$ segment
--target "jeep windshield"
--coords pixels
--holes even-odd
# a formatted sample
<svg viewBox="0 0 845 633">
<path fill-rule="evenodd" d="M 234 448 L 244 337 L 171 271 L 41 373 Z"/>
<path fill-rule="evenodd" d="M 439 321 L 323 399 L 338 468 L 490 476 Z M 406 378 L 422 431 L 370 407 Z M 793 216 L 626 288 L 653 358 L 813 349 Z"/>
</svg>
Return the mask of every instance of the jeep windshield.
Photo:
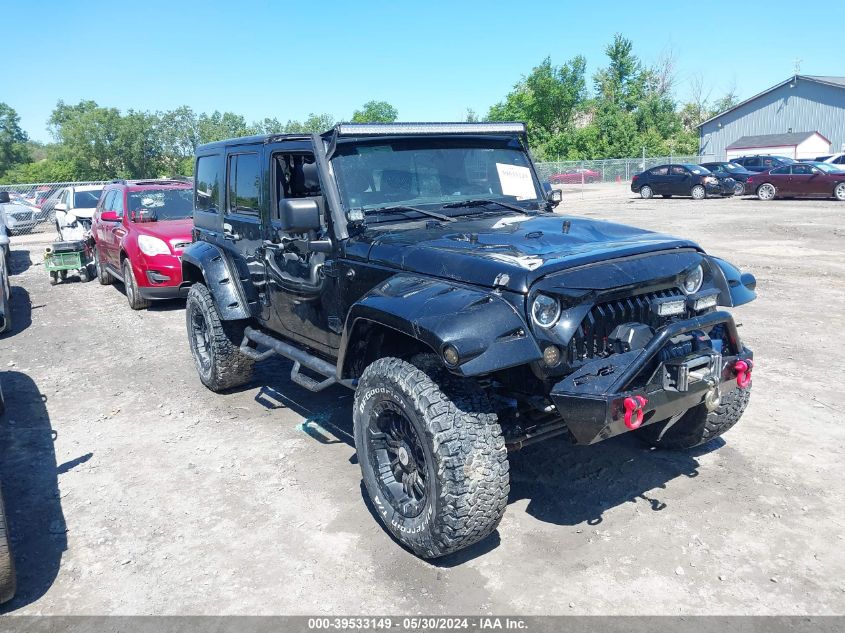
<svg viewBox="0 0 845 633">
<path fill-rule="evenodd" d="M 516 139 L 467 137 L 385 139 L 339 143 L 332 159 L 332 164 L 344 204 L 350 214 L 369 216 L 387 214 L 410 219 L 425 215 L 408 211 L 409 207 L 451 215 L 476 214 L 481 212 L 508 213 L 539 210 L 543 199 L 541 189 L 525 152 Z"/>
<path fill-rule="evenodd" d="M 193 190 L 185 187 L 176 189 L 160 189 L 130 192 L 128 198 L 128 207 L 131 217 L 135 222 L 186 219 L 192 217 L 193 209 Z"/>
</svg>

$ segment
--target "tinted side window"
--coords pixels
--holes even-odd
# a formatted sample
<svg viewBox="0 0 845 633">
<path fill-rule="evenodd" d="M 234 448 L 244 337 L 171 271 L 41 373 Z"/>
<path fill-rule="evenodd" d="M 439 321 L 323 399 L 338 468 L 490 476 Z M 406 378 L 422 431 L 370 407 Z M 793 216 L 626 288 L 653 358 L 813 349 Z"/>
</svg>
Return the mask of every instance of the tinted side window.
<svg viewBox="0 0 845 633">
<path fill-rule="evenodd" d="M 845 164 L 845 155 L 843 155 L 836 159 L 835 159 L 834 163 L 839 164 Z"/>
<path fill-rule="evenodd" d="M 791 171 L 789 166 L 785 166 L 775 169 L 773 169 L 769 172 L 772 174 L 787 174 Z"/>
<path fill-rule="evenodd" d="M 680 166 L 672 166 L 671 171 L 672 171 L 672 175 L 683 176 L 688 175 L 687 171 L 684 167 Z"/>
<path fill-rule="evenodd" d="M 798 164 L 792 166 L 792 174 L 803 175 L 811 174 L 812 170 L 811 166 L 807 165 L 796 165 Z"/>
<path fill-rule="evenodd" d="M 216 155 L 202 156 L 198 158 L 196 168 L 194 209 L 199 211 L 219 213 L 221 206 L 221 189 L 224 162 L 223 155 Z"/>
<path fill-rule="evenodd" d="M 656 176 L 663 176 L 668 175 L 668 167 L 664 166 L 665 167 L 659 167 L 655 168 L 650 171 L 651 175 Z"/>
<path fill-rule="evenodd" d="M 260 167 L 258 153 L 231 155 L 229 159 L 227 194 L 227 213 L 236 213 L 259 216 L 259 208 Z"/>
</svg>

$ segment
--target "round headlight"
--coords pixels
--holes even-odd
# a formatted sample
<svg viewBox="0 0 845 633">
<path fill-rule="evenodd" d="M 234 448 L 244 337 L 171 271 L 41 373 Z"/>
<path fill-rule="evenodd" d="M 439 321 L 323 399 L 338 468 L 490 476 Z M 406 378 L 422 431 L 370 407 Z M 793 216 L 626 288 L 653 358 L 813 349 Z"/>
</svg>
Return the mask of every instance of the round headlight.
<svg viewBox="0 0 845 633">
<path fill-rule="evenodd" d="M 688 294 L 694 294 L 701 288 L 703 281 L 703 270 L 701 265 L 698 265 L 685 276 L 683 283 L 684 291 Z"/>
<path fill-rule="evenodd" d="M 560 305 L 557 299 L 543 294 L 538 294 L 534 299 L 531 310 L 533 320 L 538 325 L 542 327 L 550 327 L 556 322 L 560 315 Z"/>
</svg>

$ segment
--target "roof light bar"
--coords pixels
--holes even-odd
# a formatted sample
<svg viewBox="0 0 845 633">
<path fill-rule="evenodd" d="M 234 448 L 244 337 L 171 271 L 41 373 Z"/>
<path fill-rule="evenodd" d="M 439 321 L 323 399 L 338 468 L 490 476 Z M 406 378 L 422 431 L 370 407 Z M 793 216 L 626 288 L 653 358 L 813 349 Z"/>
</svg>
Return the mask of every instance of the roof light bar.
<svg viewBox="0 0 845 633">
<path fill-rule="evenodd" d="M 525 134 L 526 130 L 524 122 L 502 122 L 500 123 L 360 123 L 341 123 L 336 126 L 337 134 L 341 136 L 370 136 L 393 135 L 432 135 L 466 133 L 489 134 Z"/>
</svg>

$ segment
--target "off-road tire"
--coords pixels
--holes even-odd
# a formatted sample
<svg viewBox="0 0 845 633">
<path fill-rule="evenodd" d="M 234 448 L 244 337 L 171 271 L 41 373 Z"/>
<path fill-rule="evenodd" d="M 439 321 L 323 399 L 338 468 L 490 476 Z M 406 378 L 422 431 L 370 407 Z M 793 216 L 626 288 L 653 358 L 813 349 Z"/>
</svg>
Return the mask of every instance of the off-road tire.
<svg viewBox="0 0 845 633">
<path fill-rule="evenodd" d="M 645 185 L 641 187 L 639 192 L 642 199 L 650 199 L 654 196 L 653 190 L 649 185 Z"/>
<path fill-rule="evenodd" d="M 212 391 L 221 392 L 246 384 L 252 379 L 254 368 L 254 360 L 243 354 L 239 349 L 247 322 L 243 321 L 226 321 L 221 318 L 211 293 L 205 285 L 197 283 L 190 287 L 186 303 L 186 323 L 190 348 L 201 382 Z M 207 360 L 200 349 L 195 330 L 195 318 L 200 317 L 204 320 L 208 335 L 205 339 L 207 347 Z"/>
<path fill-rule="evenodd" d="M 446 555 L 481 541 L 496 529 L 506 508 L 509 490 L 509 467 L 506 448 L 497 417 L 486 395 L 475 381 L 454 376 L 437 363 L 427 362 L 424 356 L 415 364 L 396 358 L 382 358 L 364 369 L 355 393 L 353 415 L 355 443 L 365 486 L 378 516 L 393 536 L 420 557 L 434 558 Z M 365 436 L 378 408 L 386 405 L 400 407 L 419 438 L 426 462 L 426 497 L 424 507 L 418 515 L 410 518 L 399 512 L 383 495 L 374 468 L 372 452 Z"/>
<path fill-rule="evenodd" d="M 5 509 L 3 501 L 2 492 L 0 492 L 0 603 L 4 603 L 12 599 L 16 590 L 16 577 L 15 568 L 8 528 L 5 515 Z"/>
<path fill-rule="evenodd" d="M 98 248 L 94 247 L 94 263 L 98 280 L 101 285 L 110 285 L 114 283 L 115 279 L 104 267 L 100 258 Z"/>
<path fill-rule="evenodd" d="M 666 449 L 689 449 L 706 443 L 720 436 L 734 426 L 740 419 L 748 403 L 750 396 L 750 389 L 736 389 L 723 396 L 719 405 L 715 411 L 709 412 L 703 403 L 689 410 L 660 436 L 668 422 L 659 422 L 643 427 L 635 432 L 636 437 L 653 446 Z"/>
<path fill-rule="evenodd" d="M 131 309 L 136 310 L 146 309 L 151 305 L 151 301 L 142 297 L 136 280 L 134 274 L 130 260 L 127 257 L 122 264 L 122 271 L 124 282 L 125 291 L 128 303 Z"/>
</svg>

